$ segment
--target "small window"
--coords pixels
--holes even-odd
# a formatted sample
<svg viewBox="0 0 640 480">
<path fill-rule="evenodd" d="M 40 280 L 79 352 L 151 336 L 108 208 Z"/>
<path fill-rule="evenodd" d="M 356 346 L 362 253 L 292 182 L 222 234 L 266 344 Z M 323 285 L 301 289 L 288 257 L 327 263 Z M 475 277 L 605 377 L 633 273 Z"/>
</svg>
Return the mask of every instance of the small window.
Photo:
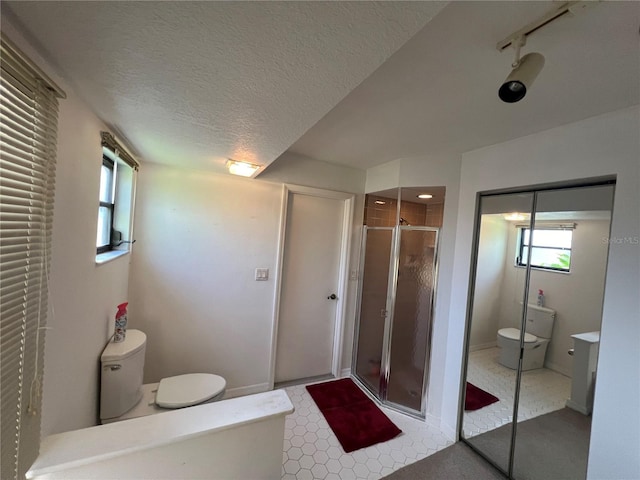
<svg viewBox="0 0 640 480">
<path fill-rule="evenodd" d="M 97 254 L 106 252 L 112 250 L 112 240 L 113 222 L 115 207 L 115 189 L 116 171 L 115 162 L 103 155 L 100 182 L 100 192 L 99 196 L 100 203 L 98 215 L 97 244 Z"/>
<path fill-rule="evenodd" d="M 572 237 L 573 231 L 569 229 L 554 229 L 536 228 L 531 236 L 531 229 L 527 228 L 520 228 L 519 243 L 517 263 L 518 266 L 526 266 L 530 253 L 531 255 L 531 267 L 557 271 L 570 272 Z"/>
<path fill-rule="evenodd" d="M 96 242 L 97 252 L 96 263 L 103 263 L 130 251 L 130 247 L 135 241 L 132 237 L 132 218 L 135 199 L 135 185 L 139 164 L 118 143 L 109 132 L 101 132 L 102 144 L 102 160 L 99 193 L 98 220 Z"/>
</svg>

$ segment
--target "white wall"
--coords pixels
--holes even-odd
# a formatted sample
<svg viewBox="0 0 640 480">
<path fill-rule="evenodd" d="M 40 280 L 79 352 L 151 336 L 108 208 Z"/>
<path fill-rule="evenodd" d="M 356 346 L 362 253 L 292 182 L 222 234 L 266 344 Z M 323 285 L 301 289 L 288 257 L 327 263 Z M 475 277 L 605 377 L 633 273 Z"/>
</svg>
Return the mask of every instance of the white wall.
<svg viewBox="0 0 640 480">
<path fill-rule="evenodd" d="M 272 320 L 275 290 L 275 274 L 282 201 L 282 185 L 275 174 L 270 175 L 270 182 L 146 164 L 139 173 L 135 227 L 137 242 L 133 251 L 130 283 L 131 313 L 128 318 L 132 326 L 145 331 L 148 336 L 145 382 L 154 382 L 166 376 L 202 371 L 218 373 L 227 379 L 229 394 L 235 395 L 267 390 L 268 386 Z M 349 282 L 348 316 L 353 317 L 355 306 L 355 282 Z M 254 271 L 257 267 L 270 269 L 270 281 L 258 282 L 254 281 Z M 357 184 L 335 181 L 341 188 L 358 189 Z M 346 355 L 350 355 L 351 336 L 344 339 Z M 341 167 L 334 167 L 333 177 L 340 178 Z M 327 175 L 321 187 L 330 186 L 331 175 Z M 359 182 L 363 183 L 365 172 L 361 172 Z M 307 183 L 303 177 L 297 176 L 300 183 Z"/>
<path fill-rule="evenodd" d="M 443 422 L 455 427 L 457 423 L 461 365 L 463 353 L 465 322 L 465 304 L 467 298 L 476 196 L 479 191 L 611 175 L 617 175 L 617 182 L 611 234 L 612 239 L 607 270 L 601 339 L 588 469 L 588 478 L 640 478 L 640 410 L 637 405 L 640 394 L 640 293 L 638 289 L 640 282 L 640 145 L 637 138 L 640 127 L 640 108 L 632 107 L 463 154 L 451 308 L 448 329 L 447 356 L 443 397 Z"/>
<path fill-rule="evenodd" d="M 363 170 L 344 166 L 340 166 L 317 160 L 292 152 L 286 151 L 263 172 L 257 178 L 262 181 L 291 184 L 332 190 L 351 193 L 360 193 L 364 192 L 366 174 Z"/>
<path fill-rule="evenodd" d="M 470 346 L 472 350 L 495 346 L 497 332 L 499 328 L 499 322 L 505 263 L 507 256 L 507 241 L 509 224 L 501 216 L 493 215 L 482 215 L 477 270 L 475 283 L 474 302 L 470 336 Z"/>
<path fill-rule="evenodd" d="M 50 436 L 43 440 L 39 457 L 25 476 L 29 479 L 49 480 L 148 479 L 275 479 L 281 477 L 285 416 L 295 411 L 291 402 L 284 390 L 270 392 L 195 406 L 74 431 Z"/>
<path fill-rule="evenodd" d="M 50 317 L 46 339 L 44 404 L 42 431 L 44 435 L 95 425 L 98 406 L 99 386 L 99 357 L 114 329 L 116 306 L 127 299 L 129 267 L 129 254 L 102 265 L 96 265 L 96 236 L 100 171 L 102 156 L 99 132 L 105 128 L 77 99 L 70 95 L 61 104 L 59 122 L 58 153 L 51 280 L 51 301 L 56 313 Z"/>
<path fill-rule="evenodd" d="M 603 303 L 605 272 L 607 260 L 608 245 L 604 240 L 609 236 L 609 221 L 573 220 L 578 226 L 573 232 L 571 262 L 571 272 L 567 274 L 536 269 L 531 270 L 529 297 L 529 303 L 536 303 L 538 289 L 543 289 L 545 297 L 545 306 L 556 311 L 556 319 L 545 362 L 545 366 L 568 376 L 572 376 L 573 358 L 566 353 L 573 345 L 573 340 L 569 335 L 599 330 Z M 524 268 L 514 266 L 517 244 L 517 229 L 512 226 L 508 231 L 508 250 L 504 273 L 504 286 L 500 302 L 504 308 L 501 326 L 519 327 L 521 306 L 524 289 Z M 516 295 L 512 298 L 509 286 L 513 286 L 518 290 Z M 544 224 L 536 223 L 540 228 Z"/>
<path fill-rule="evenodd" d="M 145 382 L 157 382 L 163 377 L 185 373 L 204 372 L 218 373 L 227 379 L 229 389 L 241 387 L 264 390 L 268 379 L 268 373 L 274 288 L 273 278 L 278 240 L 281 188 L 275 184 L 223 175 L 145 164 L 139 173 L 135 228 L 137 242 L 133 251 L 129 294 L 132 301 L 129 319 L 131 326 L 143 330 L 148 336 L 145 372 Z M 254 281 L 254 271 L 257 267 L 270 269 L 270 280 L 265 282 Z"/>
<path fill-rule="evenodd" d="M 366 181 L 365 192 L 369 193 L 382 191 L 400 186 L 400 171 L 402 166 L 403 160 L 394 160 L 387 163 L 367 169 L 366 176 Z"/>
<path fill-rule="evenodd" d="M 41 436 L 96 425 L 98 411 L 99 357 L 114 328 L 113 323 L 117 304 L 127 299 L 129 255 L 100 266 L 95 264 L 100 169 L 102 164 L 102 152 L 100 131 L 108 130 L 74 93 L 66 81 L 48 64 L 11 23 L 7 15 L 2 15 L 2 31 L 65 90 L 68 98 L 60 100 L 58 124 L 58 147 L 50 283 L 50 309 L 45 340 L 44 380 Z"/>
</svg>

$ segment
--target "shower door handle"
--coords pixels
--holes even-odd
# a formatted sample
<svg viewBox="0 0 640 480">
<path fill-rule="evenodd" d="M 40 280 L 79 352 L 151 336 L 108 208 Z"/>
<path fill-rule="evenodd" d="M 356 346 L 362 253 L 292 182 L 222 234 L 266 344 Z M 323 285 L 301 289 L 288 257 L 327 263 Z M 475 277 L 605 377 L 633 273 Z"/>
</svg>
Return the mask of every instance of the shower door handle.
<svg viewBox="0 0 640 480">
<path fill-rule="evenodd" d="M 335 293 L 332 293 L 331 295 L 326 298 L 332 300 L 338 299 L 337 298 L 337 297 Z"/>
</svg>

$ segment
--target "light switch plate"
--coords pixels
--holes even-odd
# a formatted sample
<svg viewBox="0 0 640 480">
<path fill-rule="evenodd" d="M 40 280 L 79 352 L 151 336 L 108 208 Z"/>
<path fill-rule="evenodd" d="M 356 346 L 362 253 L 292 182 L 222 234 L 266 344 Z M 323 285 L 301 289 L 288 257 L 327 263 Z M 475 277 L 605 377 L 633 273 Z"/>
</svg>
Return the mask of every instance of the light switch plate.
<svg viewBox="0 0 640 480">
<path fill-rule="evenodd" d="M 267 281 L 269 278 L 269 269 L 267 268 L 256 268 L 255 273 L 255 280 L 258 281 Z"/>
</svg>

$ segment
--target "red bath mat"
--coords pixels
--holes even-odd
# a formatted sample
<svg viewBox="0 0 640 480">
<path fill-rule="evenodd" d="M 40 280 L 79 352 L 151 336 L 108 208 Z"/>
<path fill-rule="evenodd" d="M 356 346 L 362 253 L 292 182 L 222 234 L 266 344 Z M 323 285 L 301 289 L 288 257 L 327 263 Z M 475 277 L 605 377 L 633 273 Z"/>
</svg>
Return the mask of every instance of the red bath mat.
<svg viewBox="0 0 640 480">
<path fill-rule="evenodd" d="M 468 382 L 467 382 L 466 386 L 465 407 L 465 411 L 470 411 L 477 410 L 491 404 L 499 401 L 499 399 L 493 395 L 483 390 Z"/>
<path fill-rule="evenodd" d="M 345 452 L 347 453 L 382 442 L 389 440 L 403 432 L 386 417 L 382 411 L 357 387 L 351 379 L 341 379 L 333 381 L 312 385 L 306 387 L 312 397 L 340 442 Z"/>
</svg>

